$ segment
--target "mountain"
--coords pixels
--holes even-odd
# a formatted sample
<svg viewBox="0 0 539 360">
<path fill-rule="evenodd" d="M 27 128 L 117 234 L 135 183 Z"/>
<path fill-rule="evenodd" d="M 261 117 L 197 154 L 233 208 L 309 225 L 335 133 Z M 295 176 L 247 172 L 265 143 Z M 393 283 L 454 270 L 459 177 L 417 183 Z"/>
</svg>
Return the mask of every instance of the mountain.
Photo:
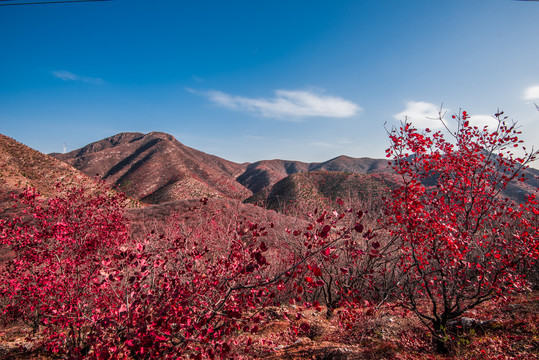
<svg viewBox="0 0 539 360">
<path fill-rule="evenodd" d="M 123 133 L 95 142 L 77 150 L 64 154 L 51 154 L 52 156 L 69 164 L 90 176 L 97 176 L 122 190 L 129 196 L 147 203 L 159 203 L 181 199 L 209 197 L 219 197 L 241 199 L 248 197 L 253 193 L 235 180 L 243 172 L 247 164 L 239 164 L 213 156 L 183 145 L 171 135 L 159 132 L 152 132 L 147 134 L 137 133 Z"/>
<path fill-rule="evenodd" d="M 271 187 L 279 181 L 292 174 L 316 171 L 337 171 L 363 174 L 380 173 L 386 173 L 391 171 L 388 166 L 387 160 L 367 158 L 354 158 L 346 156 L 340 156 L 325 162 L 306 163 L 297 161 L 277 160 L 266 160 L 260 161 L 250 164 L 246 167 L 245 172 L 237 178 L 237 181 L 247 187 L 255 194 L 264 191 L 269 191 Z"/>
<path fill-rule="evenodd" d="M 389 171 L 386 160 L 341 156 L 321 163 L 307 163 L 298 161 L 278 160 L 264 160 L 249 164 L 239 164 L 187 147 L 168 134 L 157 132 L 147 134 L 137 133 L 121 133 L 90 144 L 80 149 L 64 154 L 55 153 L 50 155 L 69 164 L 90 176 L 97 176 L 119 188 L 129 196 L 147 203 L 162 203 L 168 201 L 206 197 L 211 198 L 233 198 L 243 200 L 256 193 L 255 200 L 268 195 L 272 186 L 292 174 L 316 171 L 340 171 L 356 173 L 376 173 Z"/>
<path fill-rule="evenodd" d="M 394 186 L 398 182 L 386 159 L 358 158 L 340 156 L 327 161 L 310 163 L 278 159 L 239 164 L 197 150 L 183 145 L 171 135 L 159 132 L 152 132 L 148 134 L 136 133 L 121 133 L 93 143 L 66 154 L 50 154 L 56 158 L 66 162 L 91 177 L 98 176 L 123 191 L 129 196 L 147 203 L 157 204 L 175 200 L 210 198 L 231 198 L 253 203 L 273 204 L 275 196 L 284 196 L 281 192 L 289 192 L 294 190 L 283 190 L 284 184 L 293 184 L 298 178 L 279 184 L 278 189 L 272 189 L 276 184 L 292 175 L 314 172 L 340 172 L 375 175 L 387 186 Z M 524 171 L 528 181 L 511 184 L 502 194 L 517 201 L 524 201 L 526 196 L 536 191 L 539 185 L 539 170 L 531 168 Z"/>
<path fill-rule="evenodd" d="M 95 181 L 69 165 L 53 157 L 43 154 L 24 145 L 7 136 L 0 134 L 0 217 L 6 211 L 10 211 L 11 207 L 11 202 L 10 197 L 11 193 L 19 193 L 27 187 L 34 187 L 42 196 L 50 196 L 56 193 L 56 183 L 74 183 L 85 186 L 90 187 L 94 186 Z"/>
<path fill-rule="evenodd" d="M 248 165 L 243 173 L 236 180 L 243 185 L 251 190 L 255 194 L 269 188 L 282 179 L 292 174 L 310 171 L 311 164 L 297 161 L 291 161 L 274 159 L 276 160 L 263 160 Z"/>
</svg>

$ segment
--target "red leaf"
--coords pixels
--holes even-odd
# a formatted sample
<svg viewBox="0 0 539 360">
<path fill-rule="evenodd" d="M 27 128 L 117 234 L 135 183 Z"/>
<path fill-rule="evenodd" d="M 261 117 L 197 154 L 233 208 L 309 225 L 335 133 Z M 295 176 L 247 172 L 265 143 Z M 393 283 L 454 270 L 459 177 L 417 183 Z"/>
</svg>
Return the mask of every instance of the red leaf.
<svg viewBox="0 0 539 360">
<path fill-rule="evenodd" d="M 299 328 L 302 331 L 300 332 L 307 333 L 310 329 L 310 325 L 307 323 L 302 323 Z"/>
</svg>

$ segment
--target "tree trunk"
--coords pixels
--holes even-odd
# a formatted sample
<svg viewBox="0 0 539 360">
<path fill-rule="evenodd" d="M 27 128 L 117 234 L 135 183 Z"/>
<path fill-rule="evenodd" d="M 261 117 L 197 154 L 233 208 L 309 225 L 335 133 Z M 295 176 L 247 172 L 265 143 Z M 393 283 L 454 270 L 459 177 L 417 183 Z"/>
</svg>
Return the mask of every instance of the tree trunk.
<svg viewBox="0 0 539 360">
<path fill-rule="evenodd" d="M 445 329 L 446 329 L 445 325 L 438 321 L 433 324 L 434 329 L 433 338 L 433 345 L 437 353 L 442 354 L 448 354 L 450 349 L 448 342 L 449 338 L 446 333 Z"/>
</svg>

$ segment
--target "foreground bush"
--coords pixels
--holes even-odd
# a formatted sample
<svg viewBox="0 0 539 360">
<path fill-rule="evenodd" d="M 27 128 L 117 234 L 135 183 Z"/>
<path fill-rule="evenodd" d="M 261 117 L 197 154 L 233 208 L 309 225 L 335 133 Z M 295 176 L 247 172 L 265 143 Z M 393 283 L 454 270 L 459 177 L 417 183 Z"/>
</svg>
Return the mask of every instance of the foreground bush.
<svg viewBox="0 0 539 360">
<path fill-rule="evenodd" d="M 181 355 L 196 358 L 228 358 L 249 354 L 250 334 L 256 334 L 265 320 L 265 307 L 278 306 L 282 302 L 319 307 L 321 302 L 334 305 L 343 292 L 344 278 L 356 273 L 334 263 L 344 252 L 357 258 L 360 253 L 352 245 L 366 229 L 360 224 L 361 214 L 348 209 L 342 212 L 322 213 L 312 219 L 303 230 L 287 231 L 291 238 L 303 237 L 299 254 L 267 237 L 273 223 L 266 227 L 246 221 L 219 222 L 217 218 L 207 219 L 201 228 L 180 229 L 165 235 L 151 232 L 142 240 L 136 242 L 129 238 L 127 222 L 123 215 L 124 197 L 103 188 L 92 191 L 76 188 L 61 189 L 57 197 L 43 200 L 30 189 L 19 196 L 27 211 L 22 217 L 0 222 L 0 242 L 15 252 L 15 257 L 0 269 L 1 312 L 4 325 L 22 321 L 33 328 L 37 343 L 50 352 L 74 358 L 160 358 L 176 358 Z M 346 219 L 352 218 L 355 229 L 338 225 Z M 319 287 L 326 290 L 315 293 Z"/>
<path fill-rule="evenodd" d="M 128 240 L 128 229 L 122 214 L 124 197 L 101 188 L 96 190 L 86 190 L 82 188 L 73 188 L 68 191 L 59 190 L 63 195 L 45 201 L 30 189 L 19 195 L 20 205 L 24 209 L 24 214 L 9 221 L 0 220 L 0 243 L 15 252 L 15 258 L 3 266 L 0 273 L 0 307 L 4 324 L 21 320 L 33 329 L 34 333 L 41 327 L 45 328 L 46 339 L 43 344 L 52 353 L 64 352 L 66 348 L 80 355 L 89 349 L 88 336 L 96 331 L 94 324 L 117 306 L 117 295 L 115 287 L 111 284 L 105 271 L 107 267 L 103 260 L 109 253 L 118 251 Z"/>
</svg>

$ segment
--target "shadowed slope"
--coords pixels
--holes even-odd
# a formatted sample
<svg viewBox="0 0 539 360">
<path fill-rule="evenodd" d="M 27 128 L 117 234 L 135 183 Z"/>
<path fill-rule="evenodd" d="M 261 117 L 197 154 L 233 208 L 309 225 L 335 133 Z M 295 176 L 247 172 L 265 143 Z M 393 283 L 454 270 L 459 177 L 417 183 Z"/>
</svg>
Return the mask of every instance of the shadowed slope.
<svg viewBox="0 0 539 360">
<path fill-rule="evenodd" d="M 357 174 L 348 172 L 326 171 L 311 171 L 313 172 L 293 174 L 276 183 L 264 198 L 251 198 L 251 200 L 262 201 L 268 209 L 287 212 L 291 208 L 303 205 L 308 211 L 318 207 L 330 208 L 336 199 L 341 199 L 350 204 L 354 203 L 377 202 L 388 190 L 389 182 L 379 175 Z"/>
</svg>

